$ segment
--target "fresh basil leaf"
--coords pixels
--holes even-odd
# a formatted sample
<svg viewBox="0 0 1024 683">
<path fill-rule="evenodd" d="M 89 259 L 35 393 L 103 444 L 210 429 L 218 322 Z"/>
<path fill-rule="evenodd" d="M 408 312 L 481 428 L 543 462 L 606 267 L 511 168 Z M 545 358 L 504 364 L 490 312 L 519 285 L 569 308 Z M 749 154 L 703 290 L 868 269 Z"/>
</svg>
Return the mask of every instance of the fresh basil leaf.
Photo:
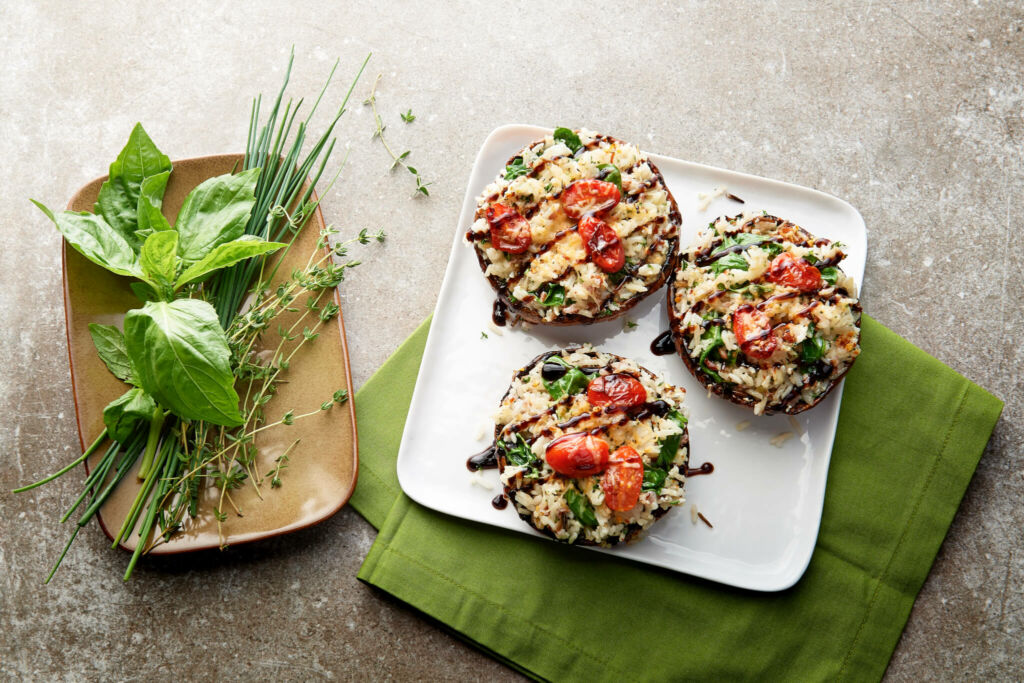
<svg viewBox="0 0 1024 683">
<path fill-rule="evenodd" d="M 186 198 L 179 213 L 175 227 L 179 234 L 179 255 L 188 265 L 197 262 L 213 250 L 217 245 L 237 239 L 243 235 L 254 201 L 254 189 L 261 169 L 253 168 L 234 175 L 226 174 L 208 179 L 192 190 Z"/>
<path fill-rule="evenodd" d="M 103 412 L 103 420 L 111 437 L 115 440 L 123 443 L 130 437 L 140 423 L 151 420 L 156 410 L 156 404 L 150 396 L 138 388 L 132 388 L 106 406 Z"/>
<path fill-rule="evenodd" d="M 622 192 L 621 173 L 617 167 L 611 164 L 603 163 L 597 166 L 599 173 L 598 178 L 607 182 L 610 182 L 616 185 L 621 193 Z"/>
<path fill-rule="evenodd" d="M 129 287 L 139 300 L 143 302 L 159 300 L 159 297 L 154 289 L 149 284 L 139 281 L 130 283 Z"/>
<path fill-rule="evenodd" d="M 47 215 L 71 246 L 91 261 L 119 275 L 142 278 L 142 274 L 137 255 L 124 237 L 108 225 L 101 216 L 84 212 L 80 213 L 65 211 L 56 215 L 38 201 L 31 201 Z"/>
<path fill-rule="evenodd" d="M 573 488 L 568 488 L 565 492 L 564 497 L 568 506 L 575 517 L 582 525 L 589 527 L 597 527 L 597 519 L 593 508 L 588 498 Z"/>
<path fill-rule="evenodd" d="M 87 326 L 100 358 L 115 377 L 127 383 L 133 383 L 131 372 L 131 366 L 125 349 L 124 336 L 116 326 L 91 323 Z"/>
<path fill-rule="evenodd" d="M 722 328 L 718 325 L 713 325 L 706 330 L 701 337 L 702 341 L 711 339 L 712 343 L 706 347 L 699 357 L 698 364 L 699 369 L 708 374 L 711 378 L 717 382 L 723 382 L 722 377 L 712 370 L 706 365 L 706 359 L 712 352 L 719 348 L 724 346 L 724 341 L 722 338 Z"/>
<path fill-rule="evenodd" d="M 125 346 L 138 385 L 162 405 L 180 417 L 191 420 L 203 420 L 217 425 L 236 426 L 243 422 L 239 409 L 239 399 L 235 390 L 227 340 L 214 309 L 209 303 L 196 299 L 180 299 L 169 302 L 147 302 L 142 308 L 129 311 L 124 320 Z"/>
<path fill-rule="evenodd" d="M 175 279 L 178 262 L 178 235 L 176 231 L 171 230 L 152 233 L 143 244 L 140 253 L 140 263 L 147 280 L 163 289 L 170 289 Z"/>
<path fill-rule="evenodd" d="M 667 475 L 665 470 L 658 468 L 649 466 L 644 469 L 643 476 L 642 491 L 649 491 L 660 492 L 664 485 Z"/>
<path fill-rule="evenodd" d="M 814 255 L 810 253 L 804 255 L 803 259 L 809 263 L 809 264 L 814 265 L 818 262 L 818 258 Z"/>
<path fill-rule="evenodd" d="M 574 154 L 583 146 L 577 134 L 568 128 L 562 127 L 555 128 L 553 135 L 553 139 L 564 143 L 570 150 Z"/>
<path fill-rule="evenodd" d="M 741 253 L 730 253 L 713 262 L 710 267 L 711 270 L 716 276 L 727 270 L 747 270 L 749 266 L 748 262 Z"/>
<path fill-rule="evenodd" d="M 547 362 L 560 364 L 567 368 L 566 374 L 554 381 L 541 380 L 553 400 L 558 400 L 564 396 L 578 393 L 586 388 L 589 383 L 589 377 L 577 368 L 571 365 L 559 356 L 548 357 Z"/>
<path fill-rule="evenodd" d="M 269 253 L 288 245 L 284 243 L 269 242 L 252 235 L 244 235 L 239 239 L 220 244 L 200 260 L 187 268 L 181 274 L 175 284 L 175 290 L 191 282 L 200 281 L 211 275 L 215 271 L 232 265 L 240 261 L 256 256 Z"/>
<path fill-rule="evenodd" d="M 136 235 L 141 241 L 145 241 L 145 237 L 141 236 L 140 232 L 145 230 L 158 231 L 170 230 L 171 226 L 162 213 L 162 200 L 170 174 L 168 171 L 144 179 L 141 185 L 137 208 L 137 226 Z"/>
<path fill-rule="evenodd" d="M 673 465 L 679 449 L 682 437 L 682 433 L 667 436 L 661 443 L 659 454 L 657 461 L 657 465 L 667 471 Z M 677 423 L 681 429 L 685 429 L 688 421 L 682 414 L 675 410 L 673 410 L 668 413 L 667 417 Z"/>
<path fill-rule="evenodd" d="M 95 209 L 105 220 L 135 248 L 139 246 L 134 237 L 134 233 L 138 226 L 138 207 L 142 184 L 145 179 L 170 171 L 172 167 L 169 158 L 158 149 L 146 133 L 141 124 L 136 124 L 127 143 L 109 169 L 109 178 L 101 187 Z"/>
<path fill-rule="evenodd" d="M 838 278 L 838 272 L 837 268 L 829 266 L 821 269 L 820 272 L 823 279 L 831 286 L 835 286 Z"/>
<path fill-rule="evenodd" d="M 522 157 L 515 157 L 510 164 L 505 167 L 505 180 L 512 180 L 521 176 L 526 175 L 530 172 L 531 168 L 524 163 Z"/>
<path fill-rule="evenodd" d="M 545 307 L 565 306 L 565 290 L 563 286 L 559 284 L 549 282 L 534 293 L 539 304 Z"/>
</svg>

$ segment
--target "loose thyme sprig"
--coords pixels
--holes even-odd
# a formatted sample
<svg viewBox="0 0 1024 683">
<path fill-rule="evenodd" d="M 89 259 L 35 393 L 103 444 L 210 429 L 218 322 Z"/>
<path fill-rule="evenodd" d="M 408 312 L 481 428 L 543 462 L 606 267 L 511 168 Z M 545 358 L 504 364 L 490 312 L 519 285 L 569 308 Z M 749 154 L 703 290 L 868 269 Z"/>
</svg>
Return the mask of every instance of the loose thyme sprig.
<svg viewBox="0 0 1024 683">
<path fill-rule="evenodd" d="M 396 155 L 383 135 L 386 127 L 377 111 L 376 104 L 376 88 L 383 74 L 378 74 L 375 80 L 369 96 L 363 104 L 371 105 L 376 129 L 371 138 L 379 138 L 384 147 L 394 161 L 390 168 L 393 169 L 400 165 L 405 167 L 414 177 L 416 181 L 416 191 L 425 196 L 430 196 L 427 187 L 434 183 L 424 183 L 420 174 L 417 169 L 405 162 L 411 150 Z M 410 124 L 416 117 L 411 113 L 411 108 L 407 113 L 401 115 L 403 120 Z"/>
</svg>

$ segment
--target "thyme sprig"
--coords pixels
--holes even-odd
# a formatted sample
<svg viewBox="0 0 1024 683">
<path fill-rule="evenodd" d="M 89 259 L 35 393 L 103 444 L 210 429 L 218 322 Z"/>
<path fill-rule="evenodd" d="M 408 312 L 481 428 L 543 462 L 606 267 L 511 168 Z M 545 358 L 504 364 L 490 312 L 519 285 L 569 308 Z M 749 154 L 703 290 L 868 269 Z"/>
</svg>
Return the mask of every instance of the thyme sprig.
<svg viewBox="0 0 1024 683">
<path fill-rule="evenodd" d="M 378 74 L 371 89 L 369 97 L 364 101 L 364 105 L 369 105 L 372 110 L 376 129 L 370 139 L 378 138 L 393 160 L 390 169 L 392 170 L 401 165 L 413 175 L 416 181 L 416 192 L 429 197 L 428 187 L 434 182 L 424 183 L 419 171 L 405 161 L 412 151 L 407 150 L 398 155 L 394 152 L 384 136 L 384 132 L 387 126 L 383 122 L 378 112 L 376 104 L 376 93 L 377 87 L 383 75 Z M 410 123 L 416 118 L 409 109 L 407 113 L 400 114 L 405 123 Z"/>
</svg>

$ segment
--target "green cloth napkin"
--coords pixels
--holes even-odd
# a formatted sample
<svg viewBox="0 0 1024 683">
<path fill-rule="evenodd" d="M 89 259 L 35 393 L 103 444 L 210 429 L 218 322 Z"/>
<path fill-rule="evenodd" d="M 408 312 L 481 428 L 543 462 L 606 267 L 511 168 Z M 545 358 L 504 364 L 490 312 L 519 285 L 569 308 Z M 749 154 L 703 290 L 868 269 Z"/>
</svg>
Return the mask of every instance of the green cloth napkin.
<svg viewBox="0 0 1024 683">
<path fill-rule="evenodd" d="M 532 676 L 560 680 L 610 680 L 767 679 L 771 680 L 880 679 L 1002 408 L 1002 402 L 865 315 L 862 332 L 862 354 L 846 381 L 817 546 L 806 574 L 793 588 L 777 593 L 752 592 L 467 521 L 425 509 L 402 494 L 395 474 L 395 459 L 429 325 L 425 321 L 356 395 L 360 437 L 360 479 L 351 503 L 380 533 L 357 576 L 429 615 L 484 650 Z"/>
</svg>

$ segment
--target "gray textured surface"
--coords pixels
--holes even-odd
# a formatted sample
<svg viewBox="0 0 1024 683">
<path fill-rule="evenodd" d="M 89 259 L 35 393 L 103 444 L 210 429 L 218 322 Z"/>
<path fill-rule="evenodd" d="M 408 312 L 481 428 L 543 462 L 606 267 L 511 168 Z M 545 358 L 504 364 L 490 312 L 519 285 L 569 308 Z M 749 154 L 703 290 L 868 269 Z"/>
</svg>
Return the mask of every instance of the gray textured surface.
<svg viewBox="0 0 1024 683">
<path fill-rule="evenodd" d="M 1024 259 L 1022 179 L 1024 143 L 1024 12 L 1019 3 L 973 2 L 916 7 L 869 2 L 748 5 L 743 2 L 627 5 L 557 3 L 500 16 L 483 4 L 441 8 L 437 3 L 293 12 L 269 2 L 141 9 L 138 3 L 3 3 L 0 8 L 0 184 L 3 188 L 0 314 L 0 443 L 7 463 L 0 471 L 0 492 L 48 472 L 73 457 L 77 439 L 66 361 L 57 235 L 26 200 L 31 196 L 58 207 L 84 182 L 103 172 L 138 119 L 172 159 L 240 149 L 251 94 L 276 90 L 290 43 L 298 45 L 293 93 L 313 93 L 336 55 L 343 81 L 367 51 L 375 51 L 368 74 L 384 73 L 378 97 L 392 137 L 433 185 L 430 199 L 413 198 L 411 175 L 388 175 L 386 154 L 370 137 L 371 116 L 355 105 L 339 131 L 352 147 L 350 165 L 324 203 L 324 215 L 344 231 L 384 226 L 392 238 L 343 287 L 355 383 L 361 384 L 433 308 L 472 160 L 487 133 L 502 122 L 584 125 L 638 142 L 652 151 L 816 187 L 847 199 L 865 215 L 870 244 L 863 305 L 877 319 L 1004 399 L 1008 404 L 888 670 L 891 680 L 1022 678 L 1024 627 L 1024 443 L 1019 265 Z M 360 678 L 510 679 L 517 675 L 470 649 L 406 608 L 376 594 L 353 578 L 375 535 L 372 528 L 347 508 L 319 527 L 253 547 L 144 565 L 126 587 L 119 582 L 126 556 L 108 549 L 98 528 L 87 529 L 51 587 L 40 585 L 64 535 L 54 522 L 79 483 L 75 475 L 27 496 L 0 493 L 0 675 L 6 678 Z M 410 126 L 397 113 L 410 107 L 420 117 Z M 371 78 L 356 90 L 365 98 Z"/>
</svg>

